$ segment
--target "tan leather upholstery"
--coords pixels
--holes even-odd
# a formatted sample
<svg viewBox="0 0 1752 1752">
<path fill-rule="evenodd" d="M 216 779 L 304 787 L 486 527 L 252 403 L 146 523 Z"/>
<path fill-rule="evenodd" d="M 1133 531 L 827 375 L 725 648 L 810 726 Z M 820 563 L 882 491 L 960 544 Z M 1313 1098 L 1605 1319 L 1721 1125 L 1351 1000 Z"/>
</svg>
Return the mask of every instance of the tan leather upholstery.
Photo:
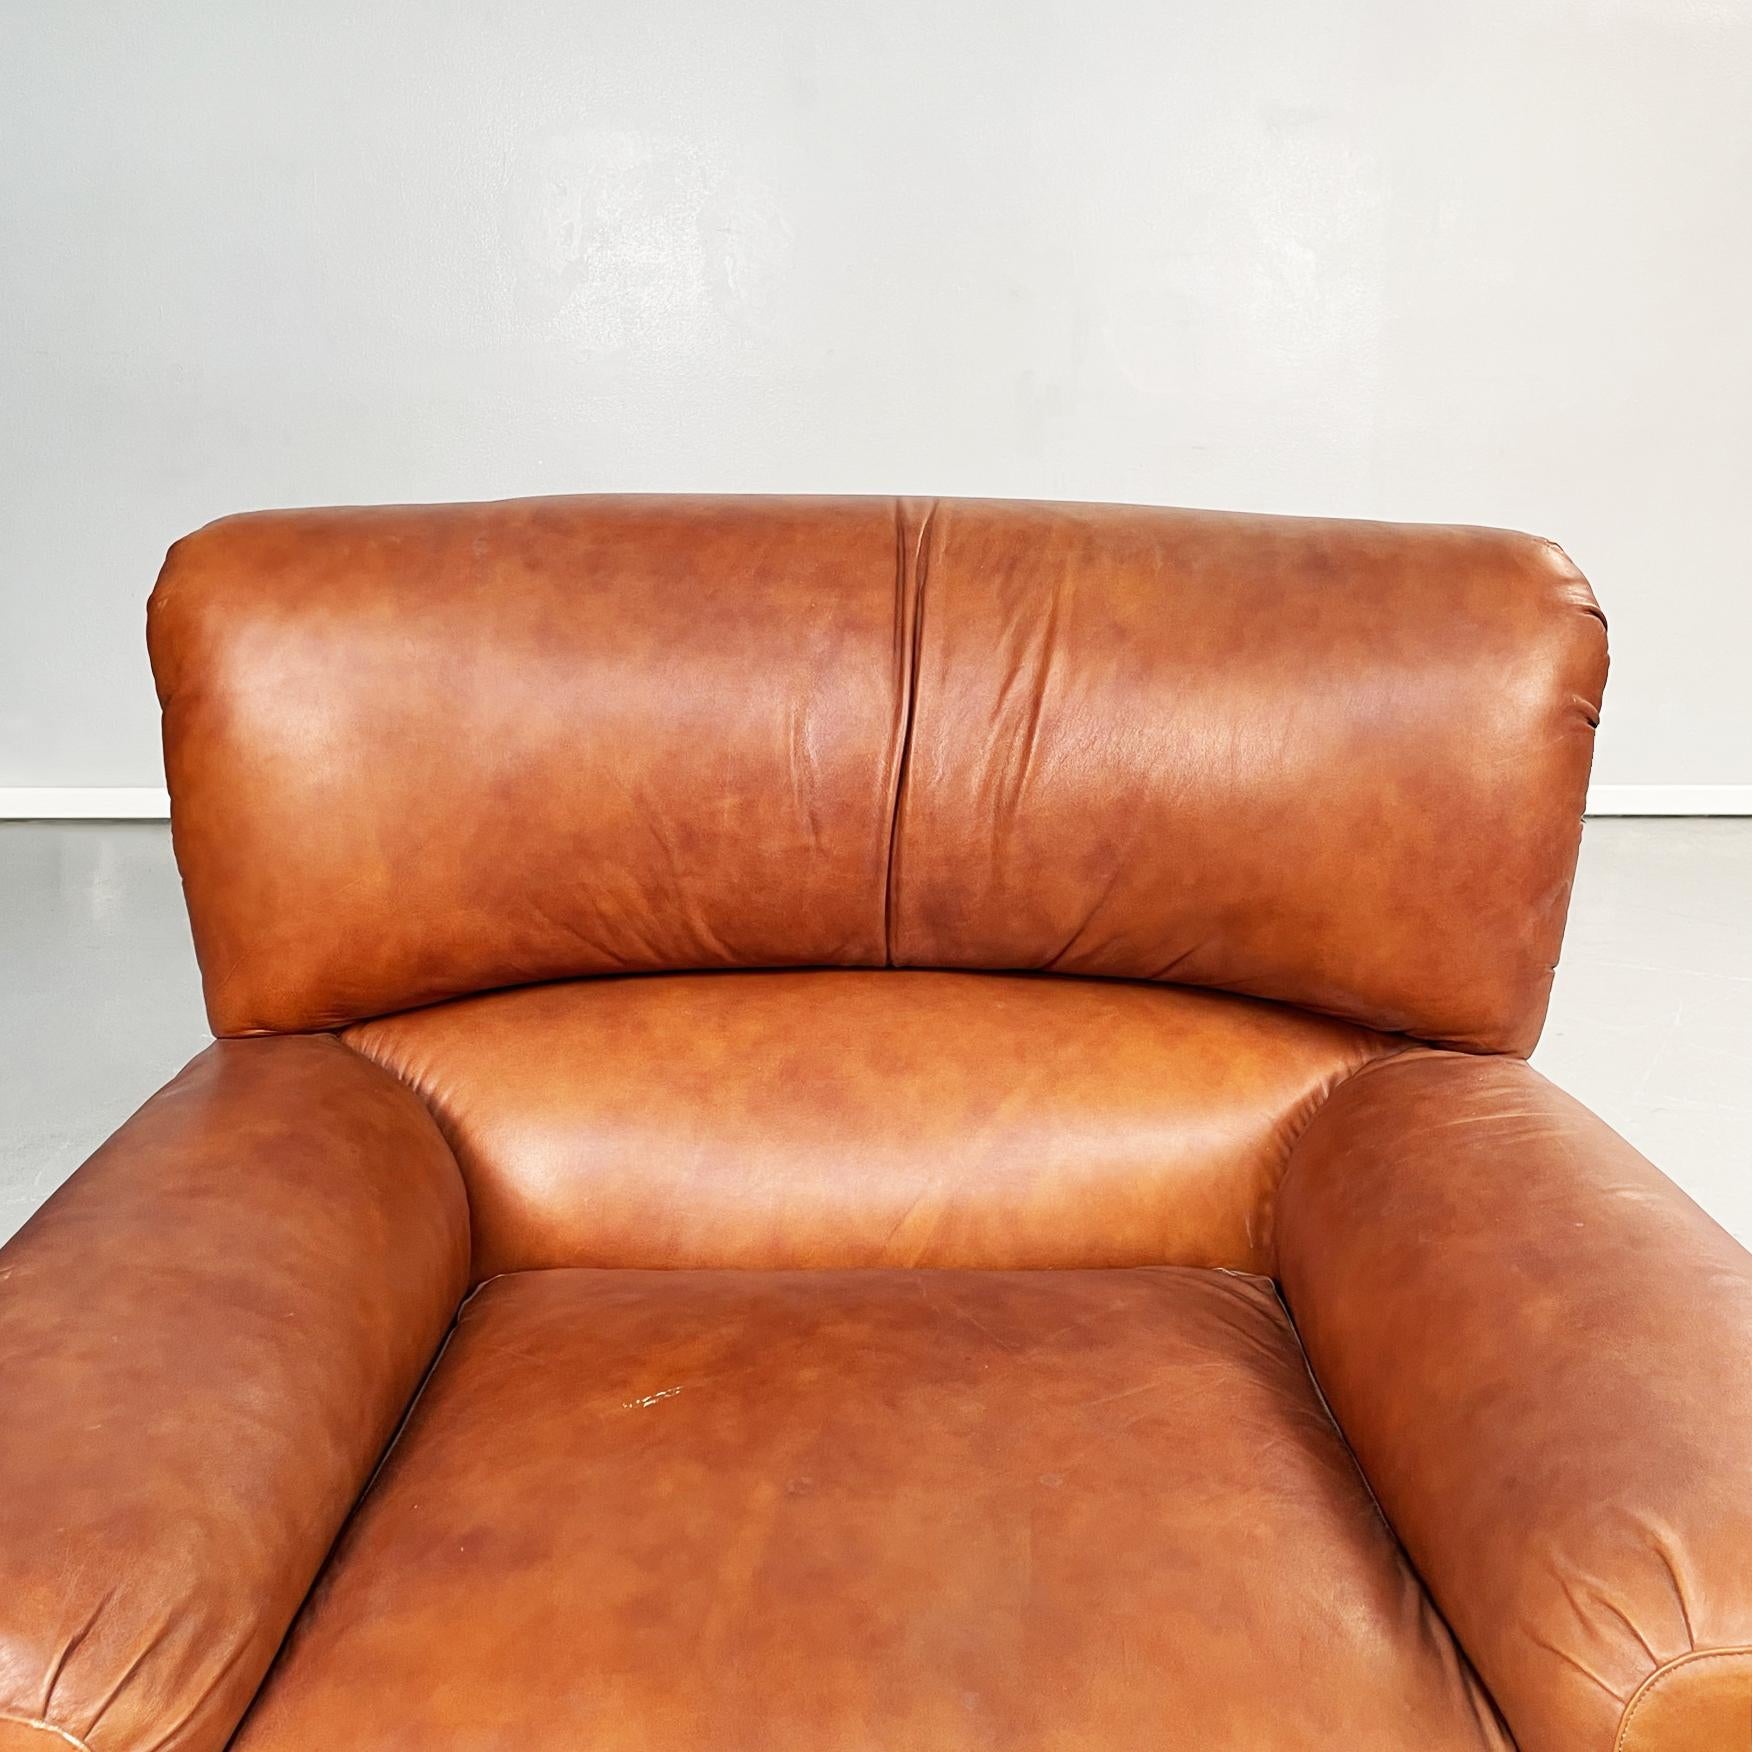
<svg viewBox="0 0 1752 1752">
<path fill-rule="evenodd" d="M 922 564 L 913 725 L 894 848 L 892 957 L 898 964 L 1036 968 L 1160 980 L 1255 993 L 1468 1048 L 1528 1050 L 1540 1031 L 1565 912 L 1605 668 L 1604 631 L 1587 585 L 1552 545 L 1502 533 L 1099 507 L 958 505 L 937 506 Z"/>
<path fill-rule="evenodd" d="M 1752 1301 L 1752 1257 L 1601 1122 L 1519 1062 L 1423 1053 L 1369 1068 L 1337 1093 L 1297 1145 L 1280 1197 L 1280 1270 L 1289 1302 L 1328 1400 L 1411 1557 L 1527 1752 L 1611 1744 L 1622 1720 L 1627 1747 L 1735 1744 L 1659 1734 L 1658 1721 L 1752 1719 Z"/>
<path fill-rule="evenodd" d="M 1588 589 L 1550 545 L 1506 534 L 1118 508 L 942 502 L 616 499 L 258 515 L 214 525 L 174 550 L 151 609 L 178 849 L 213 1020 L 225 1039 L 144 1108 L 0 1254 L 0 1752 L 573 1752 L 1181 1752 L 1748 1752 L 1752 1705 L 1752 1260 L 1625 1144 L 1528 1070 L 1565 912 L 1605 648 Z"/>
<path fill-rule="evenodd" d="M 0 1251 L 0 1721 L 14 1740 L 39 1720 L 101 1752 L 222 1746 L 263 1676 L 298 1606 L 442 1338 L 465 1283 L 468 1229 L 464 1189 L 435 1125 L 409 1091 L 334 1040 L 320 1037 L 216 1043 L 152 1099 Z"/>
<path fill-rule="evenodd" d="M 653 977 L 576 982 L 500 993 L 357 1026 L 345 1038 L 411 1084 L 429 1104 L 455 1150 L 468 1186 L 477 1276 L 558 1266 L 829 1267 L 1068 1267 L 1182 1263 L 1270 1271 L 1273 1195 L 1292 1140 L 1331 1086 L 1402 1042 L 1253 1000 L 1103 981 L 917 972 L 835 971 Z"/>
<path fill-rule="evenodd" d="M 1296 1339 L 1268 1282 L 1204 1270 L 1065 1273 L 548 1271 L 499 1279 L 474 1298 L 383 1478 L 340 1549 L 240 1741 L 238 1752 L 497 1746 L 552 1752 L 588 1747 L 965 1749 L 1343 1747 L 1349 1752 L 1455 1752 L 1504 1745 L 1491 1713 L 1384 1526 L 1310 1382 Z"/>
<path fill-rule="evenodd" d="M 215 524 L 172 550 L 150 613 L 178 850 L 217 1032 L 323 1028 L 485 988 L 611 971 L 833 964 L 1021 968 L 1154 979 L 1253 993 L 1469 1048 L 1527 1050 L 1538 1033 L 1562 927 L 1606 660 L 1603 630 L 1587 586 L 1551 544 L 1501 533 L 1105 507 L 943 502 L 579 499 L 474 506 L 256 515 Z"/>
<path fill-rule="evenodd" d="M 266 514 L 223 521 L 174 547 L 152 598 L 148 632 L 163 708 L 176 844 L 217 1033 L 320 1028 L 487 987 L 621 969 L 884 963 L 884 891 L 906 688 L 895 510 L 885 502 L 552 501 L 494 506 Z"/>
</svg>

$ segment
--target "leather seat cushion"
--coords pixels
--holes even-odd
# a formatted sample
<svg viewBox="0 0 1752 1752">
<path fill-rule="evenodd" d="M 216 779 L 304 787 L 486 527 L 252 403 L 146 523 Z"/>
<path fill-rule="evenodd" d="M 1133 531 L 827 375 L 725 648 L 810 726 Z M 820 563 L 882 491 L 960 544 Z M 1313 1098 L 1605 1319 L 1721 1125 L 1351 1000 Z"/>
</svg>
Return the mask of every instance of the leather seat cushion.
<svg viewBox="0 0 1752 1752">
<path fill-rule="evenodd" d="M 549 1271 L 497 1278 L 472 1298 L 408 1425 L 325 1571 L 237 1744 L 241 1752 L 442 1747 L 448 1752 L 866 1752 L 1125 1748 L 1430 1752 L 1505 1744 L 1468 1671 L 1394 1543 L 1310 1381 L 1297 1340 L 1268 1281 L 1238 1274 L 1170 1267 L 1042 1273 Z"/>
</svg>

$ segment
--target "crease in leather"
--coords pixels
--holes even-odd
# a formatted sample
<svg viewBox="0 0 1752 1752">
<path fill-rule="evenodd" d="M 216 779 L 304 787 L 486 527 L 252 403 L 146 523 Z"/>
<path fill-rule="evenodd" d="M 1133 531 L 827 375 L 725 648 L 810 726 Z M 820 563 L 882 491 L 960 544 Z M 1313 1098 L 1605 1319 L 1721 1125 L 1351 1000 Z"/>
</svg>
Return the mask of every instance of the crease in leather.
<svg viewBox="0 0 1752 1752">
<path fill-rule="evenodd" d="M 1630 1737 L 1635 1718 L 1644 1705 L 1667 1680 L 1705 1663 L 1735 1659 L 1752 1661 L 1752 1643 L 1691 1650 L 1662 1663 L 1640 1683 L 1625 1704 L 1614 1743 L 1614 1752 L 1632 1752 Z M 1752 1673 L 1748 1673 L 1748 1744 L 1752 1744 Z M 1725 1747 L 1722 1752 L 1735 1752 Z"/>
<path fill-rule="evenodd" d="M 1273 1283 L 1281 1301 L 1284 1297 L 1277 1273 L 1277 1213 L 1301 1142 L 1339 1093 L 1373 1070 L 1424 1055 L 1441 1056 L 1442 1050 L 1420 1040 L 1408 1039 L 1399 1047 L 1366 1060 L 1335 1076 L 1311 1101 L 1282 1148 L 1280 1169 L 1267 1210 L 1268 1231 L 1263 1250 L 1273 1263 Z M 1310 1376 L 1320 1386 L 1304 1349 Z M 1322 1404 L 1326 1403 L 1323 1388 L 1320 1392 Z M 1328 1406 L 1328 1414 L 1337 1423 Z M 1298 1345 L 1302 1340 L 1298 1329 Z"/>
<path fill-rule="evenodd" d="M 901 660 L 901 716 L 886 853 L 883 901 L 884 965 L 894 967 L 893 909 L 901 820 L 909 774 L 917 707 L 925 589 L 928 571 L 930 535 L 940 501 L 932 498 L 919 525 L 908 564 L 905 536 L 905 500 L 895 499 L 897 579 L 896 588 L 896 648 Z"/>
<path fill-rule="evenodd" d="M 468 1174 L 464 1172 L 458 1140 L 447 1120 L 414 1079 L 397 1066 L 359 1046 L 340 1029 L 324 1031 L 327 1037 L 392 1078 L 414 1095 L 432 1122 L 451 1157 L 461 1189 L 472 1255 L 475 1226 L 474 1194 Z M 473 1288 L 465 1286 L 464 1294 L 431 1364 L 410 1401 L 409 1411 L 430 1377 L 430 1367 L 434 1367 L 455 1326 L 455 1319 L 474 1292 Z M 406 1421 L 404 1415 L 403 1423 L 398 1425 L 391 1439 L 391 1447 Z M 381 1457 L 369 1481 L 374 1482 L 383 1462 Z"/>
<path fill-rule="evenodd" d="M 1280 1284 L 1275 1278 L 1267 1280 L 1300 1356 L 1315 1400 L 1361 1483 L 1385 1537 L 1397 1555 L 1406 1574 L 1455 1657 L 1465 1681 L 1468 1696 L 1493 1731 L 1510 1747 L 1516 1745 L 1505 1716 L 1456 1631 L 1451 1625 L 1384 1508 L 1369 1477 L 1330 1404 L 1318 1378 Z M 1370 1061 L 1339 1080 L 1340 1087 L 1376 1065 L 1405 1055 L 1401 1053 Z"/>
<path fill-rule="evenodd" d="M 401 1416 L 335 1537 L 337 1545 L 360 1506 L 369 1495 L 402 1438 L 419 1404 L 453 1340 L 464 1309 L 477 1291 L 471 1288 L 462 1298 L 422 1377 L 413 1392 Z M 323 1570 L 319 1569 L 312 1586 L 320 1581 Z M 328 1558 L 326 1553 L 322 1569 L 326 1569 Z"/>
<path fill-rule="evenodd" d="M 216 1692 L 240 1661 L 255 1651 L 253 1646 L 262 1639 L 258 1636 L 238 1638 L 198 1695 L 193 1696 L 177 1719 L 166 1727 L 140 1752 L 162 1752 L 163 1748 L 174 1745 L 189 1725 L 197 1720 Z M 87 1735 L 96 1736 L 102 1717 L 126 1688 L 119 1683 L 87 1726 Z M 271 1668 L 292 1627 L 297 1623 L 297 1611 L 269 1650 L 267 1666 Z M 255 1692 L 244 1705 L 244 1714 L 262 1685 L 258 1680 Z M 322 1574 L 320 1565 L 312 1584 Z M 328 1555 L 325 1551 L 322 1561 L 326 1565 Z"/>
<path fill-rule="evenodd" d="M 258 1698 L 265 1693 L 283 1661 L 314 1598 L 330 1570 L 331 1560 L 354 1524 L 408 1428 L 417 1409 L 455 1337 L 465 1308 L 485 1286 L 484 1282 L 465 1291 L 444 1334 L 371 1471 L 344 1517 L 297 1607 L 236 1730 L 240 1735 Z M 443 1124 L 417 1087 L 396 1076 L 428 1110 L 442 1135 Z M 340 1043 L 372 1064 L 377 1062 L 342 1039 Z M 387 1075 L 397 1075 L 390 1067 L 378 1065 Z M 468 1195 L 467 1182 L 461 1171 L 465 1201 Z M 82 1752 L 92 1752 L 83 1742 L 75 1742 Z"/>
<path fill-rule="evenodd" d="M 1300 1353 L 1315 1399 L 1352 1463 L 1383 1530 L 1426 1603 L 1429 1612 L 1447 1636 L 1478 1704 L 1507 1743 L 1515 1744 L 1506 1717 L 1404 1543 L 1326 1395 L 1276 1273 L 1277 1208 L 1295 1161 L 1297 1147 L 1338 1093 L 1379 1067 L 1422 1055 L 1440 1056 L 1440 1049 L 1412 1039 L 1398 1049 L 1367 1060 L 1333 1079 L 1310 1107 L 1284 1148 L 1283 1166 L 1267 1213 L 1273 1229 L 1266 1248 L 1274 1267 L 1272 1287 Z"/>
</svg>

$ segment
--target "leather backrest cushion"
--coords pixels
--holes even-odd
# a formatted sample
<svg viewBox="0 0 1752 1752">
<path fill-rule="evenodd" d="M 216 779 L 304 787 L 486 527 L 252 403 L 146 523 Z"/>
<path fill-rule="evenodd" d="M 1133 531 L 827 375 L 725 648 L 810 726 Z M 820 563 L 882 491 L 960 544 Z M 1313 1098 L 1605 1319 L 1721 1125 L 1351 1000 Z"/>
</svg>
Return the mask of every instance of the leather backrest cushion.
<svg viewBox="0 0 1752 1752">
<path fill-rule="evenodd" d="M 887 855 L 902 718 L 905 653 L 896 646 L 896 518 L 891 504 L 553 499 L 498 505 L 259 514 L 221 521 L 173 548 L 153 599 L 148 632 L 162 701 L 175 840 L 213 1025 L 219 1034 L 320 1028 L 480 989 L 587 972 L 883 961 Z"/>
<path fill-rule="evenodd" d="M 918 619 L 916 703 L 893 862 L 893 959 L 918 965 L 1030 967 L 1181 982 L 1270 996 L 1447 1044 L 1482 1050 L 1530 1051 L 1542 1022 L 1567 910 L 1605 670 L 1605 629 L 1586 583 L 1552 543 L 1503 532 L 1100 507 L 944 505 L 933 518 Z"/>
<path fill-rule="evenodd" d="M 493 987 L 600 972 L 826 964 L 1044 969 L 1225 987 L 1472 1049 L 1526 1051 L 1536 1038 L 1561 937 L 1605 663 L 1604 632 L 1586 584 L 1551 544 L 1500 532 L 1108 507 L 943 501 L 587 498 L 465 506 L 256 514 L 215 524 L 172 549 L 149 618 L 178 851 L 214 1026 L 221 1034 L 319 1028 Z"/>
<path fill-rule="evenodd" d="M 1275 1194 L 1292 1142 L 1333 1087 L 1404 1042 L 1332 1020 L 1240 997 L 1115 981 L 912 970 L 812 970 L 590 979 L 495 993 L 355 1025 L 343 1038 L 409 1083 L 427 1103 L 455 1152 L 467 1186 L 477 1280 L 508 1271 L 587 1266 L 790 1268 L 1067 1268 L 1170 1263 L 1272 1271 Z"/>
</svg>

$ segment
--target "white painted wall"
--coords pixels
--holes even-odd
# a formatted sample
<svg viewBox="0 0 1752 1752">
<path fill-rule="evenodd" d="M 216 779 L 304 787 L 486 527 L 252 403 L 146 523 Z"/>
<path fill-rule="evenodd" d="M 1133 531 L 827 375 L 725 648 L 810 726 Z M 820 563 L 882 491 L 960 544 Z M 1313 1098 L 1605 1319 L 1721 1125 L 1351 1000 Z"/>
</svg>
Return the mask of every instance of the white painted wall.
<svg viewBox="0 0 1752 1752">
<path fill-rule="evenodd" d="M 1748 482 L 1752 480 L 1752 5 L 1736 0 L 1231 0 L 1058 4 L 1029 0 L 573 0 L 298 0 L 298 4 L 6 0 L 0 34 L 0 786 L 153 785 L 160 779 L 140 606 L 164 545 L 214 514 L 257 505 L 600 489 L 865 490 L 1106 498 L 1517 524 L 1558 537 L 1592 576 L 1614 622 L 1616 660 L 1597 777 L 1611 784 L 1752 784 Z"/>
</svg>

